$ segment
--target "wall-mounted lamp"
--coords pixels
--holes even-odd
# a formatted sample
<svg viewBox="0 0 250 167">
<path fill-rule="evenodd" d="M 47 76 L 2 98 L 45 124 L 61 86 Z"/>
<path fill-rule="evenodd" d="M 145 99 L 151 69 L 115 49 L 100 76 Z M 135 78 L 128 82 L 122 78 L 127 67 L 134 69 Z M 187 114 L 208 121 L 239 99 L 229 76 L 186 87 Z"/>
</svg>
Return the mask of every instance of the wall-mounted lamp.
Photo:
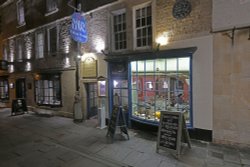
<svg viewBox="0 0 250 167">
<path fill-rule="evenodd" d="M 103 49 L 104 51 L 105 48 L 105 44 L 104 39 L 98 36 L 97 36 L 95 40 L 95 49 L 97 53 L 101 53 Z"/>
<path fill-rule="evenodd" d="M 157 48 L 158 51 L 159 49 L 160 46 L 164 46 L 168 44 L 169 40 L 169 32 L 164 32 L 156 38 Z"/>
<path fill-rule="evenodd" d="M 14 83 L 9 83 L 9 88 L 13 89 L 14 87 Z"/>
</svg>

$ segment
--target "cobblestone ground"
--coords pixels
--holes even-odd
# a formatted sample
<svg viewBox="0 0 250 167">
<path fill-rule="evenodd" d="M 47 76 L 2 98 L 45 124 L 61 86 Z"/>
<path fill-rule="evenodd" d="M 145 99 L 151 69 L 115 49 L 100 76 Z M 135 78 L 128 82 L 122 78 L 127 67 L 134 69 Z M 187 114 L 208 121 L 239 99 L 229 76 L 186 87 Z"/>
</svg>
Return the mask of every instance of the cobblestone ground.
<svg viewBox="0 0 250 167">
<path fill-rule="evenodd" d="M 250 167 L 250 148 L 241 148 L 231 147 L 204 142 L 196 141 L 192 141 L 192 149 L 190 149 L 184 144 L 182 148 L 182 154 L 178 160 L 173 154 L 161 150 L 156 154 L 156 136 L 150 136 L 145 137 L 144 132 L 129 130 L 130 140 L 126 140 L 123 136 L 119 136 L 112 142 L 106 137 L 107 129 L 96 129 L 94 124 L 88 121 L 81 123 L 73 123 L 72 119 L 61 117 L 48 117 L 40 116 L 30 112 L 22 115 L 10 116 L 10 109 L 0 109 L 0 166 L 5 167 L 86 167 L 160 167 Z"/>
</svg>

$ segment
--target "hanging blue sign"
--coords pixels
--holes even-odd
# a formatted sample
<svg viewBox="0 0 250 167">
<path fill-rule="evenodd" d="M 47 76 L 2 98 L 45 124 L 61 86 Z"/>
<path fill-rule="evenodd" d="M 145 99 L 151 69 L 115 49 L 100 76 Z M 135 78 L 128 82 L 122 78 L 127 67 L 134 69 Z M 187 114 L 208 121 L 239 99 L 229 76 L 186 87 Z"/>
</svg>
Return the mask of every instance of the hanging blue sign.
<svg viewBox="0 0 250 167">
<path fill-rule="evenodd" d="M 85 19 L 80 13 L 76 12 L 74 14 L 73 12 L 72 18 L 72 22 L 70 32 L 71 36 L 75 41 L 83 43 L 86 43 L 88 39 L 86 26 L 86 22 Z"/>
</svg>

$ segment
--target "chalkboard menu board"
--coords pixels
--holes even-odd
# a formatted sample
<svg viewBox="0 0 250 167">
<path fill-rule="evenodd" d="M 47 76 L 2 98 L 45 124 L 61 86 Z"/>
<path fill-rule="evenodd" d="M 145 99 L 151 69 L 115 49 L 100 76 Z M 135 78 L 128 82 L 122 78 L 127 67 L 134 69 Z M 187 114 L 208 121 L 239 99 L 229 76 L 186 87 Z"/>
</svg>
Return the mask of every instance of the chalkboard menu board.
<svg viewBox="0 0 250 167">
<path fill-rule="evenodd" d="M 160 125 L 159 127 L 158 134 L 157 151 L 158 153 L 158 149 L 168 150 L 178 153 L 176 154 L 180 154 L 181 135 L 182 131 L 182 113 L 178 112 L 173 112 L 161 111 Z"/>
<path fill-rule="evenodd" d="M 119 109 L 119 107 L 118 106 L 114 106 L 113 108 L 109 122 L 108 130 L 107 135 L 111 136 L 113 138 L 115 133 L 117 122 L 118 115 Z"/>
<path fill-rule="evenodd" d="M 124 114 L 121 107 L 120 107 L 116 105 L 114 106 L 113 107 L 112 114 L 111 114 L 109 123 L 108 128 L 107 136 L 110 136 L 113 140 L 116 131 L 116 127 L 119 127 L 121 132 L 122 133 L 126 134 L 129 140 L 129 136 L 128 133 Z"/>
<path fill-rule="evenodd" d="M 180 154 L 182 141 L 188 144 L 188 147 L 191 148 L 191 144 L 189 134 L 186 125 L 183 113 L 179 112 L 175 112 L 161 111 L 160 124 L 158 131 L 157 147 L 156 150 L 158 153 L 160 149 L 176 153 L 178 159 Z"/>
<path fill-rule="evenodd" d="M 11 115 L 19 114 L 23 114 L 23 113 L 28 111 L 27 108 L 26 101 L 23 99 L 14 99 L 12 102 L 12 108 Z"/>
</svg>

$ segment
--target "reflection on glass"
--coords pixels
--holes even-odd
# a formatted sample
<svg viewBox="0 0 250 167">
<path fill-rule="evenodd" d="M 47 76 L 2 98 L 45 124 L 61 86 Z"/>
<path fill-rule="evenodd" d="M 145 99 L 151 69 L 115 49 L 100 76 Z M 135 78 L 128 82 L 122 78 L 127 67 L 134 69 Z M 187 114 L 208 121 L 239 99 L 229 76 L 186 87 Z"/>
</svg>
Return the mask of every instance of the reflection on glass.
<svg viewBox="0 0 250 167">
<path fill-rule="evenodd" d="M 186 121 L 186 123 L 190 123 L 190 117 L 189 119 L 190 112 L 189 108 L 190 108 L 190 85 L 189 81 L 190 79 L 190 60 L 189 56 L 184 58 L 159 59 L 153 60 L 135 61 L 131 62 L 131 83 L 132 93 L 131 91 L 132 99 L 132 115 L 141 119 L 153 121 L 159 121 L 160 115 L 160 111 L 164 110 L 173 111 L 180 111 L 184 113 Z"/>
<path fill-rule="evenodd" d="M 126 80 L 120 79 L 116 79 L 118 80 L 113 80 L 113 104 L 121 106 L 124 110 L 126 112 L 128 112 L 128 81 Z"/>
</svg>

